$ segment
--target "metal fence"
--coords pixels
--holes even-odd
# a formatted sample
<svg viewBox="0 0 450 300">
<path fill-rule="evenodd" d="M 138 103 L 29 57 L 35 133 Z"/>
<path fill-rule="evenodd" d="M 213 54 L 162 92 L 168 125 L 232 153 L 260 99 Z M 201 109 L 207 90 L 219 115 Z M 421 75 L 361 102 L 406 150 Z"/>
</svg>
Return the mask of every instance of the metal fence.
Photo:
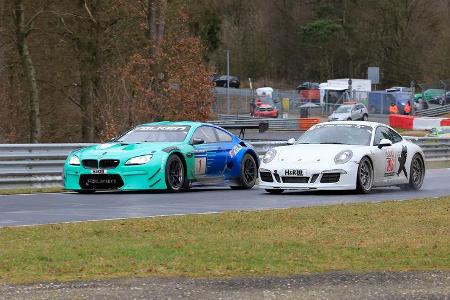
<svg viewBox="0 0 450 300">
<path fill-rule="evenodd" d="M 4 144 L 0 146 L 0 189 L 31 188 L 60 187 L 62 184 L 62 171 L 65 159 L 72 150 L 91 145 L 92 144 Z M 411 141 L 421 146 L 424 151 L 425 155 L 427 161 L 450 161 L 450 139 L 406 137 Z M 270 148 L 283 145 L 287 145 L 287 141 L 266 141 L 262 142 L 251 142 L 260 155 L 264 154 Z"/>
</svg>

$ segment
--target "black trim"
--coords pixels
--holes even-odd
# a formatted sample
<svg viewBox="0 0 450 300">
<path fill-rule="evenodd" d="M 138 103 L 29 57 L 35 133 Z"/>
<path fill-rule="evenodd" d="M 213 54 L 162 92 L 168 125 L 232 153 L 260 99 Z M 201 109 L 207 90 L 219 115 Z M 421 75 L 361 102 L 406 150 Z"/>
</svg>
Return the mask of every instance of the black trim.
<svg viewBox="0 0 450 300">
<path fill-rule="evenodd" d="M 169 146 L 171 147 L 167 147 L 162 150 L 163 151 L 167 153 L 169 153 L 173 151 L 174 150 L 178 150 L 179 148 L 175 146 Z"/>
<path fill-rule="evenodd" d="M 161 178 L 159 179 L 151 185 L 149 186 L 152 187 L 154 186 L 161 181 Z"/>
</svg>

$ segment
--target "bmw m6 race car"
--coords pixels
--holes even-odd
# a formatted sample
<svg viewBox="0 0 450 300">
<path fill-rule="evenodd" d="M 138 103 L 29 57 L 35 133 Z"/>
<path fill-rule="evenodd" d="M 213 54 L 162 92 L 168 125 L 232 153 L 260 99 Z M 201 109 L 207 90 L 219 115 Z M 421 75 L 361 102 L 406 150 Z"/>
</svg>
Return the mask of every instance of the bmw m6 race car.
<svg viewBox="0 0 450 300">
<path fill-rule="evenodd" d="M 400 186 L 401 188 L 417 190 L 421 188 L 425 174 L 424 154 L 420 147 L 406 140 L 392 128 L 386 125 L 372 122 L 356 121 L 339 121 L 321 123 L 314 126 L 306 132 L 296 141 L 292 139 L 287 142 L 292 145 L 277 147 L 270 150 L 264 155 L 259 171 L 260 186 L 270 193 L 281 193 L 285 190 L 295 189 L 324 190 L 357 190 L 363 193 L 369 193 L 373 187 L 386 186 Z"/>
<path fill-rule="evenodd" d="M 165 189 L 174 192 L 190 188 L 192 182 L 209 183 L 225 182 L 233 188 L 251 189 L 256 182 L 259 159 L 256 153 L 250 145 L 231 133 L 217 126 L 209 124 L 192 122 L 159 122 L 140 125 L 132 129 L 111 142 L 77 150 L 71 153 L 66 160 L 63 173 L 65 189 L 80 192 L 92 192 L 98 190 L 136 190 Z"/>
</svg>

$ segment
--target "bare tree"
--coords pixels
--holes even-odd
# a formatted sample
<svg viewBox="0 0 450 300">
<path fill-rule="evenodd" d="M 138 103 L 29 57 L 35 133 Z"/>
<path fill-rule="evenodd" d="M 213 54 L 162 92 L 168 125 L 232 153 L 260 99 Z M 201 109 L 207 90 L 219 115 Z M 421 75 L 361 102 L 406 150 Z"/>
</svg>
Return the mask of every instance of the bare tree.
<svg viewBox="0 0 450 300">
<path fill-rule="evenodd" d="M 30 53 L 27 39 L 33 28 L 33 22 L 35 19 L 42 11 L 38 11 L 30 18 L 26 21 L 24 2 L 23 0 L 15 0 L 14 11 L 13 10 L 16 36 L 16 44 L 21 61 L 22 66 L 26 79 L 28 88 L 30 92 L 30 102 L 29 100 L 30 108 L 30 142 L 37 143 L 41 140 L 41 123 L 40 110 L 39 91 L 35 68 Z"/>
</svg>

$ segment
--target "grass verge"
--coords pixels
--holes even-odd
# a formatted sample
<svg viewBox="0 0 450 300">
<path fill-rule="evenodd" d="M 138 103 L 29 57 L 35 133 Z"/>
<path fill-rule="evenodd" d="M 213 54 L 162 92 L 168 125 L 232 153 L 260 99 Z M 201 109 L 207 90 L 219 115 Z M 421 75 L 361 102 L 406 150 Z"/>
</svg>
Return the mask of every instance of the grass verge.
<svg viewBox="0 0 450 300">
<path fill-rule="evenodd" d="M 16 283 L 20 282 L 80 280 L 134 276 L 169 276 L 216 277 L 266 275 L 283 275 L 340 270 L 358 271 L 387 270 L 394 271 L 444 269 L 450 269 L 450 197 L 409 201 L 342 205 L 256 212 L 236 212 L 212 215 L 198 215 L 81 223 L 27 227 L 0 228 L 0 282 Z"/>
<path fill-rule="evenodd" d="M 36 189 L 32 188 L 14 189 L 0 189 L 0 195 L 6 195 L 23 194 L 42 193 L 59 193 L 64 191 L 65 190 L 61 187 L 52 187 L 48 188 L 40 188 Z"/>
</svg>

